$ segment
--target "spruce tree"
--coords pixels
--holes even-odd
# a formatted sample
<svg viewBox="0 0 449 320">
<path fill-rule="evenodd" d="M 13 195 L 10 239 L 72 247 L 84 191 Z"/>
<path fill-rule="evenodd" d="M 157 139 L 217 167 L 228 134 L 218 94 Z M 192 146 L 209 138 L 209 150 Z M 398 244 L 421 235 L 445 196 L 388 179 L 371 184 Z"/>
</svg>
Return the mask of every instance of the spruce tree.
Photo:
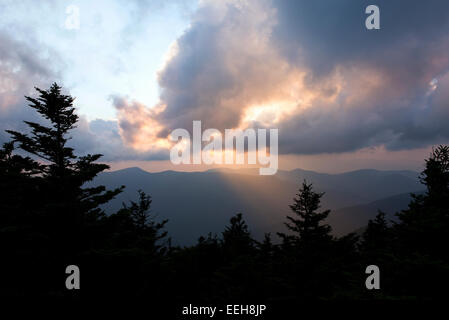
<svg viewBox="0 0 449 320">
<path fill-rule="evenodd" d="M 408 243 L 404 246 L 409 250 L 418 250 L 423 253 L 430 254 L 449 260 L 449 255 L 445 247 L 448 238 L 447 233 L 449 226 L 449 146 L 440 145 L 432 151 L 431 155 L 426 161 L 426 165 L 420 177 L 420 181 L 425 185 L 427 191 L 423 194 L 412 194 L 412 199 L 407 210 L 404 210 L 398 214 L 399 222 L 396 228 L 402 241 Z"/>
<path fill-rule="evenodd" d="M 286 217 L 288 221 L 285 224 L 291 234 L 279 233 L 277 234 L 283 239 L 284 245 L 302 246 L 306 247 L 315 246 L 329 241 L 333 238 L 330 234 L 332 228 L 327 224 L 322 223 L 329 216 L 330 210 L 319 212 L 321 199 L 324 193 L 318 193 L 314 191 L 312 185 L 304 181 L 295 198 L 293 204 L 288 207 L 295 213 L 295 215 Z"/>
<path fill-rule="evenodd" d="M 243 218 L 242 214 L 239 213 L 230 219 L 230 225 L 226 227 L 222 233 L 223 237 L 223 246 L 226 252 L 233 256 L 237 256 L 239 255 L 248 253 L 252 251 L 254 247 L 254 241 L 252 238 L 247 225 Z"/>
<path fill-rule="evenodd" d="M 263 241 L 260 243 L 258 243 L 258 248 L 260 251 L 263 257 L 270 257 L 274 254 L 273 253 L 275 246 L 272 241 L 271 237 L 271 233 L 266 233 L 265 232 Z"/>
<path fill-rule="evenodd" d="M 379 212 L 373 220 L 369 220 L 368 224 L 362 235 L 361 240 L 358 244 L 358 250 L 361 256 L 362 261 L 362 265 L 375 265 L 382 269 L 388 276 L 384 277 L 383 281 L 386 283 L 392 279 L 389 276 L 397 272 L 397 267 L 394 266 L 397 262 L 392 250 L 394 245 L 393 229 L 389 227 L 387 220 L 385 218 L 385 213 L 379 210 Z"/>
<path fill-rule="evenodd" d="M 123 207 L 117 214 L 110 217 L 113 219 L 118 215 L 130 220 L 131 223 L 125 224 L 131 227 L 127 230 L 131 233 L 130 237 L 134 240 L 130 244 L 135 247 L 146 250 L 145 254 L 157 254 L 165 252 L 165 243 L 160 242 L 169 234 L 163 230 L 168 220 L 156 221 L 157 216 L 151 213 L 151 205 L 152 201 L 151 197 L 141 190 L 138 190 L 139 198 L 138 202 L 130 201 L 130 205 L 123 203 Z M 117 230 L 117 232 L 124 233 L 123 226 L 122 224 L 118 227 L 123 230 Z"/>
<path fill-rule="evenodd" d="M 68 146 L 68 141 L 72 138 L 67 134 L 75 128 L 78 120 L 73 104 L 74 100 L 73 96 L 61 94 L 61 87 L 54 83 L 48 90 L 36 89 L 39 94 L 37 98 L 25 97 L 30 102 L 29 106 L 40 114 L 46 120 L 46 124 L 24 121 L 32 131 L 28 134 L 15 131 L 7 130 L 12 136 L 14 142 L 20 148 L 34 157 L 34 167 L 33 176 L 43 178 L 48 182 L 47 187 L 50 192 L 48 200 L 52 203 L 78 204 L 79 214 L 96 219 L 102 215 L 102 211 L 99 206 L 107 202 L 120 192 L 121 188 L 110 191 L 106 191 L 104 186 L 100 186 L 88 188 L 83 186 L 101 172 L 109 168 L 107 164 L 95 163 L 102 155 L 98 154 L 77 157 L 74 153 L 74 149 Z M 60 211 L 65 211 L 62 206 Z"/>
<path fill-rule="evenodd" d="M 290 232 L 289 234 L 281 233 L 277 233 L 283 241 L 282 246 L 284 255 L 283 259 L 284 271 L 289 280 L 294 286 L 294 290 L 291 294 L 301 297 L 316 298 L 320 296 L 324 297 L 330 295 L 332 291 L 332 287 L 335 280 L 335 272 L 331 264 L 333 252 L 333 239 L 330 234 L 331 230 L 330 226 L 324 223 L 324 221 L 330 212 L 329 210 L 319 211 L 321 198 L 325 193 L 318 193 L 314 191 L 312 185 L 304 181 L 297 194 L 292 205 L 289 206 L 295 216 L 287 216 L 286 226 Z"/>
<path fill-rule="evenodd" d="M 109 166 L 95 162 L 102 156 L 98 154 L 77 156 L 68 144 L 70 131 L 74 129 L 78 120 L 73 104 L 74 98 L 61 92 L 61 87 L 55 83 L 47 90 L 36 88 L 38 97 L 26 97 L 31 108 L 39 113 L 43 118 L 41 122 L 24 121 L 30 131 L 26 133 L 10 130 L 6 130 L 12 137 L 12 141 L 6 144 L 0 154 L 0 168 L 2 179 L 6 178 L 14 196 L 13 201 L 3 203 L 8 205 L 9 216 L 13 219 L 9 221 L 8 229 L 17 231 L 3 235 L 2 240 L 9 245 L 5 250 L 6 259 L 13 268 L 10 274 L 13 283 L 12 290 L 37 290 L 42 293 L 55 292 L 64 288 L 61 278 L 67 265 L 80 263 L 80 254 L 102 244 L 106 238 L 102 226 L 105 216 L 101 205 L 107 202 L 120 192 L 123 187 L 113 190 L 106 190 L 105 186 L 86 187 L 86 183 L 90 181 Z M 19 266 L 29 266 L 31 263 L 35 268 L 29 276 Z"/>
<path fill-rule="evenodd" d="M 388 225 L 388 223 L 385 218 L 385 213 L 380 210 L 374 219 L 369 221 L 367 226 L 362 236 L 362 240 L 360 246 L 361 250 L 367 252 L 371 252 L 375 251 L 384 250 L 388 244 L 390 231 Z"/>
<path fill-rule="evenodd" d="M 394 294 L 398 295 L 423 298 L 446 296 L 447 287 L 449 283 L 449 254 L 447 249 L 449 222 L 449 146 L 441 145 L 432 150 L 431 156 L 425 161 L 425 168 L 421 174 L 420 181 L 426 186 L 426 192 L 422 194 L 412 194 L 412 198 L 408 208 L 397 214 L 399 221 L 393 228 L 393 254 L 400 260 L 391 267 L 400 270 L 392 280 L 390 287 Z"/>
</svg>

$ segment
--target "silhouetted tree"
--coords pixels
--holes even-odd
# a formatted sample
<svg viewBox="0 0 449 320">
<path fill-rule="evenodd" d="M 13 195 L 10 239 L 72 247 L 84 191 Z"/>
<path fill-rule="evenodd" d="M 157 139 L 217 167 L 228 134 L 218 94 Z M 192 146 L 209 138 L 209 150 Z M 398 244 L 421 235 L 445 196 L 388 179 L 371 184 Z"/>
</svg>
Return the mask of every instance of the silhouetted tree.
<svg viewBox="0 0 449 320">
<path fill-rule="evenodd" d="M 81 202 L 80 208 L 86 215 L 100 216 L 103 211 L 97 207 L 102 204 L 107 202 L 120 192 L 121 188 L 107 192 L 103 186 L 88 188 L 82 188 L 85 183 L 92 180 L 99 173 L 109 168 L 107 164 L 99 164 L 95 162 L 102 156 L 97 154 L 78 157 L 74 155 L 74 149 L 66 145 L 70 139 L 68 135 L 69 131 L 75 128 L 78 117 L 73 106 L 74 98 L 69 95 L 62 95 L 61 88 L 55 83 L 47 90 L 36 88 L 39 94 L 39 98 L 25 97 L 30 102 L 29 106 L 37 111 L 50 123 L 46 126 L 39 123 L 24 121 L 31 129 L 30 133 L 26 134 L 10 130 L 6 131 L 12 135 L 14 143 L 18 143 L 19 148 L 36 157 L 34 164 L 35 168 L 32 172 L 35 176 L 41 176 L 47 180 L 52 202 Z"/>
<path fill-rule="evenodd" d="M 449 255 L 446 250 L 441 250 L 442 243 L 447 243 L 448 237 L 447 232 L 449 225 L 449 208 L 448 204 L 449 198 L 449 146 L 441 146 L 434 149 L 429 159 L 426 159 L 426 166 L 420 177 L 420 181 L 425 185 L 427 189 L 425 194 L 411 195 L 413 197 L 408 209 L 401 212 L 398 215 L 400 222 L 398 229 L 404 241 L 407 241 L 407 246 L 413 250 L 421 249 L 427 252 L 445 257 L 447 259 Z"/>
<path fill-rule="evenodd" d="M 331 227 L 324 222 L 331 210 L 319 210 L 323 193 L 316 193 L 310 183 L 303 182 L 290 208 L 294 214 L 286 218 L 287 233 L 278 233 L 282 241 L 280 245 L 267 233 L 261 243 L 253 239 L 241 212 L 232 217 L 219 238 L 210 234 L 206 237 L 200 237 L 197 244 L 189 247 L 167 247 L 166 219 L 159 221 L 151 210 L 152 198 L 140 189 L 137 202 L 132 201 L 117 212 L 107 216 L 101 207 L 120 192 L 124 187 L 109 191 L 103 186 L 89 187 L 85 185 L 109 166 L 95 163 L 102 155 L 76 156 L 74 150 L 68 146 L 70 131 L 75 128 L 78 117 L 73 106 L 73 97 L 61 94 L 61 87 L 54 83 L 48 90 L 36 89 L 40 95 L 36 98 L 26 97 L 31 107 L 45 118 L 44 123 L 26 122 L 31 131 L 27 133 L 8 131 L 14 139 L 0 148 L 0 251 L 2 259 L 0 266 L 0 294 L 25 295 L 31 292 L 47 295 L 67 295 L 63 286 L 65 266 L 76 263 L 83 271 L 83 296 L 144 296 L 154 302 L 167 299 L 185 303 L 194 300 L 213 303 L 227 303 L 232 299 L 251 299 L 295 303 L 306 298 L 319 299 L 353 298 L 358 299 L 407 299 L 445 297 L 449 280 L 449 254 L 447 248 L 449 224 L 449 146 L 440 146 L 434 149 L 419 180 L 427 187 L 426 194 L 414 195 L 408 208 L 398 214 L 399 221 L 389 226 L 382 211 L 374 219 L 369 221 L 360 241 L 355 233 L 338 238 L 331 236 Z M 368 292 L 364 289 L 365 269 L 368 264 L 379 265 L 382 276 L 382 291 Z"/>
<path fill-rule="evenodd" d="M 135 243 L 131 244 L 134 246 L 142 246 L 149 253 L 158 253 L 161 249 L 165 249 L 165 243 L 161 243 L 159 242 L 167 236 L 167 231 L 163 230 L 168 220 L 156 221 L 156 216 L 150 213 L 150 209 L 152 201 L 151 196 L 147 195 L 142 190 L 138 190 L 139 198 L 138 202 L 130 201 L 130 205 L 123 204 L 123 208 L 116 214 L 121 215 L 128 215 L 128 216 L 132 223 L 132 227 L 131 231 L 135 237 Z"/>
<path fill-rule="evenodd" d="M 271 234 L 272 233 L 266 233 L 265 232 L 263 241 L 260 243 L 258 243 L 258 248 L 260 249 L 261 253 L 264 257 L 272 257 L 274 250 L 275 246 L 272 241 Z"/>
<path fill-rule="evenodd" d="M 61 88 L 55 83 L 47 90 L 36 89 L 39 94 L 38 98 L 26 97 L 30 107 L 39 113 L 44 119 L 42 123 L 24 121 L 30 129 L 29 133 L 6 130 L 12 137 L 12 141 L 6 144 L 0 154 L 2 180 L 6 179 L 10 184 L 10 192 L 15 193 L 15 208 L 10 208 L 16 219 L 9 227 L 21 229 L 26 229 L 26 234 L 21 241 L 7 241 L 13 249 L 9 261 L 13 261 L 18 265 L 28 265 L 33 261 L 40 261 L 33 275 L 28 272 L 21 273 L 20 267 L 15 269 L 13 279 L 22 278 L 23 286 L 17 284 L 13 290 L 38 290 L 44 288 L 60 293 L 65 267 L 69 264 L 75 264 L 81 252 L 93 246 L 97 241 L 99 224 L 104 217 L 104 213 L 100 206 L 110 200 L 122 190 L 119 188 L 108 192 L 104 186 L 84 187 L 85 183 L 90 181 L 99 173 L 108 168 L 108 165 L 95 163 L 102 156 L 98 154 L 76 157 L 72 148 L 67 145 L 70 138 L 68 134 L 75 127 L 78 117 L 73 106 L 74 97 L 61 94 Z M 30 155 L 26 157 L 13 152 L 16 144 L 21 152 Z"/>
<path fill-rule="evenodd" d="M 312 185 L 304 181 L 295 198 L 293 204 L 288 207 L 295 213 L 295 216 L 286 216 L 289 222 L 285 223 L 286 226 L 293 234 L 278 233 L 284 242 L 284 243 L 307 247 L 311 245 L 318 245 L 332 240 L 332 236 L 330 235 L 331 227 L 323 222 L 329 214 L 330 210 L 319 212 L 321 199 L 324 193 L 318 193 L 314 192 Z"/>
<path fill-rule="evenodd" d="M 385 218 L 385 212 L 379 211 L 374 220 L 369 220 L 368 224 L 362 236 L 362 240 L 360 244 L 361 250 L 365 252 L 371 252 L 381 250 L 385 250 L 388 244 L 390 232 L 389 228 L 388 223 Z"/>
<path fill-rule="evenodd" d="M 228 253 L 233 256 L 239 256 L 237 255 L 248 253 L 252 251 L 254 247 L 254 241 L 251 237 L 251 235 L 241 213 L 239 213 L 230 219 L 230 225 L 226 227 L 222 234 L 223 236 L 223 244 L 224 250 Z"/>
<path fill-rule="evenodd" d="M 167 284 L 168 270 L 163 269 L 162 266 L 166 260 L 167 244 L 165 240 L 167 233 L 164 229 L 168 220 L 158 221 L 156 216 L 151 211 L 151 197 L 139 189 L 139 197 L 137 202 L 131 200 L 129 205 L 124 203 L 122 209 L 103 220 L 102 241 L 102 246 L 96 248 L 95 252 L 86 252 L 83 258 L 88 273 L 84 277 L 91 286 L 88 291 L 89 295 L 115 296 L 119 295 L 134 296 L 146 296 L 152 299 L 163 299 L 165 290 L 168 290 Z M 120 273 L 120 277 L 115 276 Z"/>
<path fill-rule="evenodd" d="M 394 280 L 394 293 L 399 294 L 425 298 L 431 296 L 435 297 L 444 293 L 449 283 L 449 254 L 447 249 L 449 224 L 449 146 L 440 145 L 433 150 L 420 177 L 420 181 L 425 185 L 427 190 L 425 194 L 412 195 L 412 200 L 409 204 L 409 208 L 398 213 L 399 222 L 394 227 L 394 244 L 395 254 L 402 260 L 395 267 L 399 267 L 401 271 Z M 412 276 L 414 281 L 409 281 Z"/>
<path fill-rule="evenodd" d="M 319 213 L 321 197 L 325 194 L 314 192 L 312 185 L 304 181 L 297 194 L 292 205 L 289 206 L 295 215 L 287 217 L 288 222 L 284 224 L 290 230 L 290 234 L 278 233 L 282 240 L 284 273 L 286 274 L 293 286 L 291 295 L 302 297 L 309 297 L 327 296 L 331 294 L 332 283 L 336 279 L 332 279 L 334 266 L 330 265 L 333 246 L 333 238 L 330 234 L 332 228 L 328 225 L 323 223 L 330 212 L 328 209 Z"/>
<path fill-rule="evenodd" d="M 22 210 L 24 205 L 33 203 L 34 206 L 36 202 L 30 201 L 38 186 L 37 179 L 31 183 L 31 177 L 38 172 L 40 165 L 28 157 L 23 157 L 13 153 L 15 149 L 13 141 L 4 144 L 2 149 L 0 149 L 0 200 L 0 207 L 1 211 L 0 220 L 4 224 L 19 220 L 24 217 L 25 210 Z"/>
</svg>

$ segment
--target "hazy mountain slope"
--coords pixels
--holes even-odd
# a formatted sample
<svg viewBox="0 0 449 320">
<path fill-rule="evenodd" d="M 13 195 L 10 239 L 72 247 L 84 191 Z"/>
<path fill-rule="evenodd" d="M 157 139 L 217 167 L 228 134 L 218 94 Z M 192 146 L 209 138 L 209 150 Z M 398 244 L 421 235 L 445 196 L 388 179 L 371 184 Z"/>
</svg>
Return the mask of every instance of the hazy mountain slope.
<svg viewBox="0 0 449 320">
<path fill-rule="evenodd" d="M 153 212 L 158 214 L 160 218 L 169 218 L 167 228 L 176 243 L 189 244 L 195 241 L 200 236 L 209 232 L 220 233 L 232 215 L 242 211 L 254 235 L 259 238 L 266 232 L 274 232 L 284 230 L 285 215 L 290 214 L 289 206 L 300 184 L 304 178 L 313 183 L 318 191 L 327 192 L 323 199 L 323 207 L 334 209 L 353 206 L 363 203 L 374 201 L 384 195 L 389 196 L 421 189 L 418 183 L 409 177 L 410 171 L 405 174 L 395 171 L 390 172 L 371 170 L 356 171 L 337 175 L 323 174 L 305 170 L 281 171 L 276 176 L 259 176 L 256 169 L 234 170 L 211 170 L 203 172 L 182 172 L 168 171 L 157 173 L 150 173 L 137 168 L 130 168 L 122 170 L 99 174 L 92 184 L 103 184 L 110 188 L 126 185 L 125 191 L 104 207 L 108 213 L 117 211 L 121 206 L 122 202 L 137 199 L 137 189 L 142 189 L 153 197 Z M 336 214 L 332 222 L 335 230 L 345 230 L 364 221 L 368 221 L 361 209 L 362 216 L 348 214 L 357 211 L 347 209 L 346 214 Z M 357 221 L 351 224 L 347 219 Z"/>
<path fill-rule="evenodd" d="M 374 219 L 378 212 L 379 209 L 386 213 L 386 219 L 396 221 L 395 213 L 407 208 L 411 198 L 410 193 L 405 193 L 378 200 L 370 203 L 361 205 L 338 209 L 332 212 L 326 221 L 333 227 L 333 233 L 340 236 L 359 229 L 365 227 L 369 219 Z"/>
<path fill-rule="evenodd" d="M 177 172 L 148 173 L 136 168 L 122 170 L 103 174 L 96 179 L 95 183 L 103 184 L 111 188 L 122 184 L 127 186 L 126 190 L 113 201 L 105 207 L 108 212 L 113 212 L 120 208 L 121 202 L 136 198 L 138 188 L 142 189 L 153 197 L 153 211 L 161 217 L 171 220 L 167 226 L 174 239 L 180 243 L 190 243 L 196 240 L 199 236 L 211 232 L 220 233 L 231 217 L 238 212 L 243 212 L 254 234 L 260 237 L 264 231 L 281 229 L 281 221 L 288 210 L 287 204 L 294 195 L 295 186 L 270 176 L 255 176 L 232 174 L 223 174 L 219 172 L 195 172 L 191 173 Z"/>
<path fill-rule="evenodd" d="M 283 179 L 301 181 L 305 179 L 313 183 L 317 189 L 326 191 L 330 197 L 335 192 L 344 192 L 346 196 L 341 199 L 340 203 L 345 203 L 343 206 L 348 206 L 365 203 L 402 193 L 407 193 L 423 189 L 418 179 L 418 173 L 411 171 L 382 171 L 370 169 L 360 170 L 337 174 L 323 174 L 305 170 L 298 169 L 291 171 L 283 171 L 279 172 L 279 177 Z M 334 206 L 335 209 L 342 206 Z"/>
</svg>

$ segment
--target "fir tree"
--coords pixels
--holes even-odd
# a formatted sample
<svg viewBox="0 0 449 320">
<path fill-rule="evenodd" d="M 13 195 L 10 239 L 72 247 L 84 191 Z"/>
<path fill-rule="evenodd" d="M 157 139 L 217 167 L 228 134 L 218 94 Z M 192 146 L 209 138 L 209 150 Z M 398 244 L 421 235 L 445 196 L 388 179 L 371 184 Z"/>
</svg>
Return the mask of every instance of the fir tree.
<svg viewBox="0 0 449 320">
<path fill-rule="evenodd" d="M 287 216 L 288 222 L 285 223 L 286 226 L 293 234 L 277 233 L 283 240 L 285 245 L 306 246 L 317 245 L 324 242 L 327 242 L 332 239 L 331 233 L 331 227 L 323 222 L 329 214 L 330 210 L 319 212 L 321 199 L 324 193 L 318 193 L 314 192 L 312 185 L 304 181 L 295 198 L 293 204 L 288 207 L 295 213 L 295 216 Z"/>
<path fill-rule="evenodd" d="M 388 244 L 389 240 L 389 228 L 388 223 L 385 218 L 385 212 L 379 211 L 374 220 L 369 220 L 368 224 L 362 236 L 361 246 L 361 250 L 366 251 L 371 251 L 384 250 Z"/>
<path fill-rule="evenodd" d="M 107 164 L 95 163 L 102 155 L 97 154 L 78 157 L 74 155 L 74 149 L 66 145 L 71 138 L 67 135 L 75 128 L 78 120 L 73 104 L 74 98 L 69 95 L 61 94 L 61 87 L 55 83 L 47 90 L 36 88 L 39 94 L 39 98 L 25 97 L 30 102 L 30 106 L 43 116 L 50 124 L 44 125 L 39 123 L 24 121 L 32 131 L 26 134 L 10 130 L 6 131 L 12 135 L 14 143 L 18 143 L 19 148 L 29 153 L 35 158 L 32 164 L 34 168 L 33 175 L 43 177 L 49 182 L 48 186 L 53 202 L 61 202 L 70 203 L 79 202 L 82 213 L 98 218 L 102 213 L 99 205 L 106 203 L 119 193 L 123 187 L 107 192 L 103 186 L 99 186 L 92 188 L 83 188 L 84 184 L 90 181 L 101 172 L 109 168 Z"/>
<path fill-rule="evenodd" d="M 107 202 L 120 192 L 122 188 L 108 191 L 104 186 L 88 187 L 84 185 L 109 166 L 96 162 L 102 155 L 75 156 L 74 149 L 67 145 L 70 139 L 69 132 L 75 128 L 78 117 L 73 106 L 74 98 L 61 93 L 61 87 L 55 83 L 47 90 L 36 88 L 39 97 L 26 97 L 30 107 L 39 113 L 43 118 L 41 123 L 25 121 L 29 129 L 28 133 L 6 130 L 12 137 L 12 141 L 6 144 L 0 154 L 0 162 L 2 181 L 8 181 L 10 193 L 16 195 L 9 201 L 4 201 L 1 207 L 7 206 L 5 216 L 13 217 L 6 225 L 8 230 L 17 230 L 13 233 L 2 234 L 4 242 L 9 243 L 8 248 L 2 248 L 8 263 L 14 263 L 16 267 L 10 270 L 13 290 L 26 290 L 55 291 L 62 290 L 59 274 L 64 271 L 67 265 L 79 262 L 79 258 L 83 251 L 91 250 L 105 239 L 101 226 L 105 217 L 101 205 Z M 26 266 L 39 261 L 31 275 L 25 277 L 27 273 L 16 266 Z M 16 145 L 19 150 L 21 155 L 14 150 Z"/>
<path fill-rule="evenodd" d="M 147 250 L 147 254 L 163 253 L 165 250 L 164 243 L 160 243 L 167 235 L 167 231 L 163 230 L 168 220 L 163 220 L 160 222 L 156 222 L 156 216 L 151 213 L 151 205 L 152 201 L 151 197 L 141 190 L 138 190 L 139 198 L 138 202 L 130 201 L 130 205 L 123 204 L 123 208 L 118 213 L 118 215 L 123 215 L 128 216 L 131 221 L 132 227 L 130 231 L 135 238 L 135 242 L 131 245 Z M 123 232 L 123 230 L 118 230 L 119 232 Z"/>
<path fill-rule="evenodd" d="M 320 203 L 323 193 L 318 193 L 314 191 L 312 185 L 304 181 L 297 194 L 292 205 L 289 206 L 295 215 L 287 217 L 288 222 L 284 224 L 291 232 L 290 234 L 278 233 L 283 241 L 282 245 L 284 256 L 285 273 L 294 287 L 292 294 L 297 296 L 310 298 L 314 297 L 330 295 L 335 278 L 333 267 L 330 263 L 332 260 L 333 239 L 330 233 L 331 229 L 329 225 L 322 223 L 331 211 L 327 210 L 320 212 Z"/>
<path fill-rule="evenodd" d="M 412 199 L 407 210 L 404 210 L 397 215 L 400 221 L 396 228 L 398 234 L 408 251 L 421 251 L 422 253 L 431 254 L 449 260 L 449 256 L 444 248 L 443 244 L 447 243 L 447 231 L 449 227 L 449 146 L 445 146 L 441 145 L 434 149 L 428 159 L 426 159 L 426 166 L 420 177 L 420 181 L 425 185 L 427 190 L 425 194 L 412 195 Z"/>
<path fill-rule="evenodd" d="M 239 213 L 230 219 L 230 225 L 226 227 L 222 233 L 223 239 L 223 246 L 226 252 L 234 256 L 251 252 L 254 247 L 254 241 L 252 238 L 247 225 L 243 218 L 242 214 Z"/>
<path fill-rule="evenodd" d="M 34 162 L 39 169 L 34 171 L 35 176 L 40 176 L 47 179 L 53 202 L 80 203 L 79 209 L 86 215 L 94 215 L 95 219 L 101 215 L 101 211 L 98 206 L 107 202 L 122 190 L 106 191 L 103 186 L 92 188 L 82 188 L 85 183 L 92 180 L 99 173 L 109 168 L 107 165 L 95 163 L 102 156 L 98 154 L 79 157 L 74 156 L 74 149 L 67 145 L 70 138 L 68 134 L 75 126 L 78 119 L 73 106 L 74 98 L 69 95 L 62 95 L 61 87 L 54 83 L 48 90 L 36 89 L 39 93 L 39 98 L 25 97 L 30 102 L 29 106 L 37 111 L 49 122 L 48 126 L 39 123 L 24 121 L 32 131 L 28 134 L 7 130 L 12 136 L 14 143 L 18 143 L 19 148 L 29 153 L 36 158 Z"/>
</svg>

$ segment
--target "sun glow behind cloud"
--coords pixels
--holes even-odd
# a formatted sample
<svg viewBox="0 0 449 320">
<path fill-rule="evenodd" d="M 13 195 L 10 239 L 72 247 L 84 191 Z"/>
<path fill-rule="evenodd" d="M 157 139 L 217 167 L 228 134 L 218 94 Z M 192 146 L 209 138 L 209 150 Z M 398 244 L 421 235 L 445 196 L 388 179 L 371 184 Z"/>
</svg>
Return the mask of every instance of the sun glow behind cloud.
<svg viewBox="0 0 449 320">
<path fill-rule="evenodd" d="M 64 25 L 66 3 L 54 1 L 39 5 L 32 1 L 19 2 L 4 0 L 0 18 L 0 107 L 2 127 L 28 117 L 22 95 L 33 94 L 33 84 L 45 88 L 49 82 L 57 81 L 76 97 L 76 106 L 85 123 L 78 128 L 81 144 L 88 150 L 100 150 L 109 159 L 135 159 L 160 160 L 174 144 L 166 138 L 176 128 L 190 129 L 194 120 L 202 120 L 205 129 L 214 127 L 224 134 L 224 129 L 279 128 L 280 153 L 308 155 L 341 153 L 382 146 L 390 151 L 424 147 L 448 140 L 447 118 L 449 53 L 448 20 L 449 5 L 442 1 L 435 5 L 442 14 L 431 19 L 419 19 L 422 3 L 405 8 L 393 2 L 384 2 L 383 6 L 396 17 L 394 21 L 385 15 L 385 26 L 390 25 L 388 33 L 367 33 L 360 25 L 360 14 L 349 1 L 338 4 L 303 1 L 239 0 L 187 2 L 96 1 L 78 0 L 82 20 L 79 30 L 65 30 Z M 419 28 L 410 28 L 409 21 L 418 21 Z"/>
<path fill-rule="evenodd" d="M 289 102 L 273 102 L 269 104 L 249 107 L 245 109 L 243 116 L 242 122 L 241 129 L 246 129 L 248 126 L 248 124 L 257 123 L 265 127 L 272 127 L 280 122 L 282 118 L 286 116 L 290 113 L 296 111 L 296 104 Z"/>
<path fill-rule="evenodd" d="M 166 104 L 166 109 L 155 117 L 152 127 L 165 134 L 176 128 L 190 129 L 193 120 L 202 120 L 206 128 L 216 128 L 222 132 L 226 129 L 244 129 L 253 127 L 280 128 L 281 150 L 287 154 L 328 154 L 354 151 L 375 146 L 391 149 L 426 145 L 418 140 L 408 141 L 407 135 L 413 140 L 418 129 L 426 137 L 430 131 L 439 130 L 429 125 L 432 112 L 419 116 L 420 109 L 432 102 L 426 96 L 434 95 L 443 101 L 439 82 L 431 81 L 449 66 L 447 59 L 448 40 L 424 37 L 421 42 L 430 41 L 417 52 L 413 44 L 396 35 L 401 41 L 390 42 L 388 37 L 378 39 L 380 44 L 376 45 L 373 39 L 354 45 L 342 37 L 364 40 L 369 34 L 359 35 L 357 30 L 358 16 L 345 20 L 341 31 L 336 31 L 331 23 L 314 30 L 315 23 L 308 15 L 297 19 L 289 16 L 290 10 L 297 10 L 296 14 L 316 10 L 315 5 L 286 0 L 287 9 L 270 1 L 229 1 L 222 2 L 203 1 L 183 34 L 172 45 L 158 74 L 161 93 L 159 103 Z M 132 146 L 137 149 L 148 150 L 151 139 L 165 139 L 149 130 L 147 139 L 136 139 L 141 142 Z M 279 30 L 288 26 L 287 37 L 279 37 Z M 286 24 L 284 19 L 295 19 Z"/>
</svg>

